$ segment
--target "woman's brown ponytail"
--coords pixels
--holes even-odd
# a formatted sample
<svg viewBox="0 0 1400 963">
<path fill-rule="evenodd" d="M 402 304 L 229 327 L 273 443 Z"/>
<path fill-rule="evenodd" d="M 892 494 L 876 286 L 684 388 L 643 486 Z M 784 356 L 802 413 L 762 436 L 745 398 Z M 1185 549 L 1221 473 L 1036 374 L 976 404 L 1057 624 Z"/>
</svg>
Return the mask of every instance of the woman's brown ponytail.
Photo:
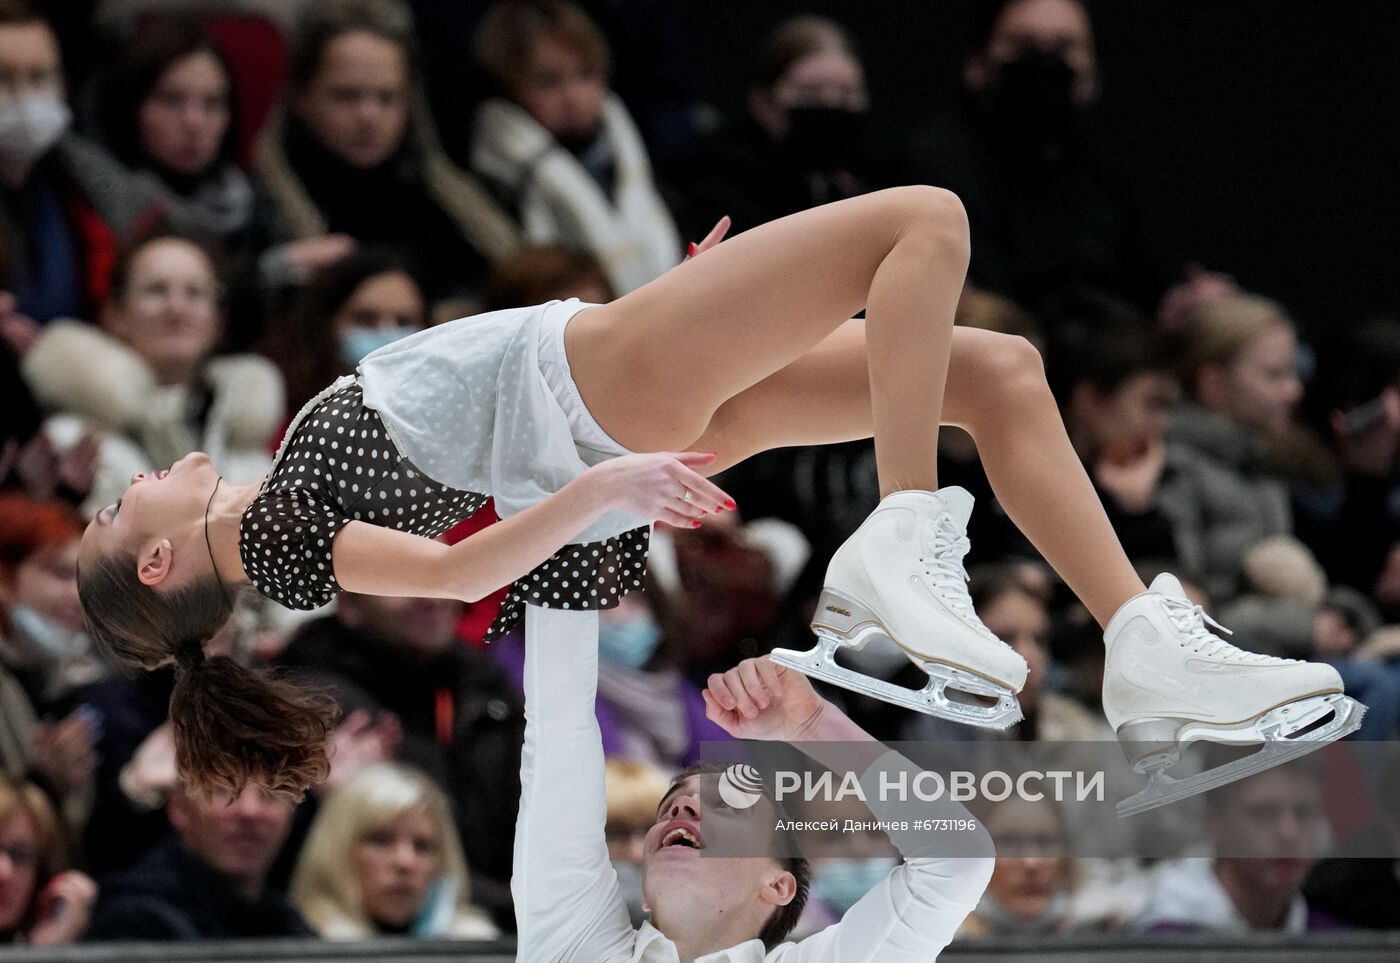
<svg viewBox="0 0 1400 963">
<path fill-rule="evenodd" d="M 338 714 L 334 703 L 328 698 L 275 677 L 269 670 L 247 668 L 228 656 L 205 657 L 198 643 L 186 643 L 177 650 L 176 681 L 169 708 L 174 734 L 177 769 L 187 789 L 200 794 L 225 793 L 236 796 L 250 782 L 293 802 L 328 775 L 327 736 Z"/>
</svg>

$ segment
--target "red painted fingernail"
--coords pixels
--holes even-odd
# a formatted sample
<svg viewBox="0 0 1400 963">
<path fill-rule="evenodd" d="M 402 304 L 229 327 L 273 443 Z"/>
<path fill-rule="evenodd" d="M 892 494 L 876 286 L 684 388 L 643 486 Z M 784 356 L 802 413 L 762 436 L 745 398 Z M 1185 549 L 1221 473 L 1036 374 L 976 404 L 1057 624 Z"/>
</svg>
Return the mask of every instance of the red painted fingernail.
<svg viewBox="0 0 1400 963">
<path fill-rule="evenodd" d="M 688 245 L 688 250 L 687 257 L 694 257 L 697 250 L 697 246 L 695 242 L 690 242 Z"/>
<path fill-rule="evenodd" d="M 727 499 L 724 506 L 732 510 L 737 508 L 736 502 L 732 499 Z"/>
<path fill-rule="evenodd" d="M 697 521 L 693 521 L 692 526 L 693 528 L 697 528 L 701 526 L 701 525 L 700 521 L 696 520 Z"/>
</svg>

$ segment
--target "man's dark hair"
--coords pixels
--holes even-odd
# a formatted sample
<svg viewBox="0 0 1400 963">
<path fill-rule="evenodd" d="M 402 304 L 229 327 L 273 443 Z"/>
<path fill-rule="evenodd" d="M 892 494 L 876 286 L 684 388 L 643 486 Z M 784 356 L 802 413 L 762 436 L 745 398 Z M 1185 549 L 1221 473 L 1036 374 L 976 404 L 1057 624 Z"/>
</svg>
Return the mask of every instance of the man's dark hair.
<svg viewBox="0 0 1400 963">
<path fill-rule="evenodd" d="M 775 948 L 792 932 L 801 916 L 809 894 L 811 873 L 808 861 L 804 856 L 773 857 L 782 867 L 794 876 L 796 883 L 795 896 L 788 904 L 777 908 L 769 918 L 758 935 L 767 950 Z M 722 762 L 702 762 L 685 769 L 675 775 L 662 798 L 664 802 L 682 782 L 693 776 L 717 775 L 726 771 L 730 764 Z M 788 822 L 785 808 L 765 787 L 761 795 L 774 809 L 778 820 Z"/>
<path fill-rule="evenodd" d="M 1079 384 L 1088 383 L 1103 394 L 1112 393 L 1134 376 L 1146 372 L 1170 374 L 1173 368 L 1166 339 L 1152 321 L 1130 303 L 1103 292 L 1090 289 L 1081 289 L 1062 293 L 1045 300 L 1042 307 L 1051 334 L 1047 369 L 1051 388 L 1063 407 L 1068 402 L 1072 391 Z"/>
</svg>

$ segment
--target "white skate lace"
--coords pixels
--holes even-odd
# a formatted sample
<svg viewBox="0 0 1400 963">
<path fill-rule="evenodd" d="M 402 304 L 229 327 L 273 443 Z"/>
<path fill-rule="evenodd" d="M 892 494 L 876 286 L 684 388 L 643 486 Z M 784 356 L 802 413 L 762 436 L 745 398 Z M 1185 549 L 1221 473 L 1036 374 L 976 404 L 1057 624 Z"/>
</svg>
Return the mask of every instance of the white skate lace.
<svg viewBox="0 0 1400 963">
<path fill-rule="evenodd" d="M 941 514 L 926 526 L 923 552 L 919 559 L 939 598 L 963 620 L 990 637 L 995 638 L 980 620 L 975 611 L 967 587 L 968 576 L 963 561 L 970 548 L 970 542 L 965 533 L 960 530 L 948 515 Z"/>
<path fill-rule="evenodd" d="M 1285 663 L 1296 660 L 1279 659 L 1271 656 L 1242 650 L 1214 634 L 1211 628 L 1231 636 L 1231 631 L 1210 617 L 1201 606 L 1184 600 L 1162 595 L 1161 600 L 1170 619 L 1177 628 L 1187 634 L 1182 644 L 1200 655 L 1234 661 L 1255 664 Z"/>
</svg>

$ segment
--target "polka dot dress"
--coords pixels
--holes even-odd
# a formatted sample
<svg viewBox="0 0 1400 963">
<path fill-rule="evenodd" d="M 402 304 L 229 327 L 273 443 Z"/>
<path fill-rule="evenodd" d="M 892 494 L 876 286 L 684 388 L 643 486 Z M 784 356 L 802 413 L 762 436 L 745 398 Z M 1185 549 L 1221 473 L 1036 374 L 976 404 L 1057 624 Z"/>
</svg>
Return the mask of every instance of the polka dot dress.
<svg viewBox="0 0 1400 963">
<path fill-rule="evenodd" d="M 358 520 L 434 539 L 480 509 L 490 496 L 446 487 L 427 477 L 395 448 L 377 412 L 363 405 L 360 384 L 351 383 L 328 395 L 299 417 L 258 494 L 240 520 L 240 550 L 246 573 L 260 592 L 289 609 L 311 609 L 326 604 L 340 590 L 331 564 L 334 536 L 349 522 Z M 597 609 L 614 607 L 626 593 L 642 586 L 650 530 L 641 527 L 599 542 L 566 546 L 513 585 L 485 638 L 494 641 L 519 622 L 526 602 L 552 608 Z"/>
</svg>

